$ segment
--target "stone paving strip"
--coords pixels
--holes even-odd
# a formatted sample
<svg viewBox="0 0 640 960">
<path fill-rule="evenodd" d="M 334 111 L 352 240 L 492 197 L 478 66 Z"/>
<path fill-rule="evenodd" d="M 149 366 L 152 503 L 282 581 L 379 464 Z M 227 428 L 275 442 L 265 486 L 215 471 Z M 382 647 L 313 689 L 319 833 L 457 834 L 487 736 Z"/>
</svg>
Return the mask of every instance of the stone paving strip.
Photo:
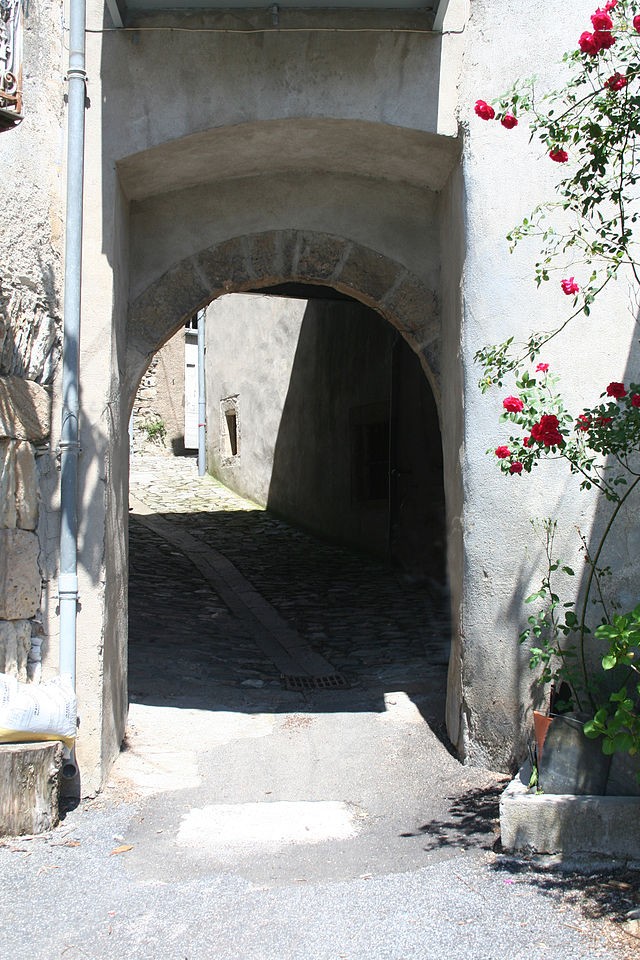
<svg viewBox="0 0 640 960">
<path fill-rule="evenodd" d="M 280 617 L 278 613 L 251 585 L 238 569 L 217 550 L 199 540 L 188 532 L 162 517 L 153 515 L 151 508 L 131 494 L 130 499 L 137 520 L 180 549 L 191 561 L 236 617 L 247 623 L 257 644 L 284 675 L 306 675 L 310 677 L 327 677 L 335 673 L 335 668 L 323 657 L 316 652 Z"/>
</svg>

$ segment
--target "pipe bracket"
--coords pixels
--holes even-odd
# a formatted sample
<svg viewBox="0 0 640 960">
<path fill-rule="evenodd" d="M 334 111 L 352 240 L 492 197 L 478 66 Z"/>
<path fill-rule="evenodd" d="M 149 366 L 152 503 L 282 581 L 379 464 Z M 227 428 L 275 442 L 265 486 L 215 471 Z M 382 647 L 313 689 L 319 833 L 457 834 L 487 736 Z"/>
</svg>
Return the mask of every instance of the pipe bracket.
<svg viewBox="0 0 640 960">
<path fill-rule="evenodd" d="M 58 579 L 58 594 L 60 599 L 77 599 L 78 595 L 78 578 L 76 573 L 60 573 Z"/>
</svg>

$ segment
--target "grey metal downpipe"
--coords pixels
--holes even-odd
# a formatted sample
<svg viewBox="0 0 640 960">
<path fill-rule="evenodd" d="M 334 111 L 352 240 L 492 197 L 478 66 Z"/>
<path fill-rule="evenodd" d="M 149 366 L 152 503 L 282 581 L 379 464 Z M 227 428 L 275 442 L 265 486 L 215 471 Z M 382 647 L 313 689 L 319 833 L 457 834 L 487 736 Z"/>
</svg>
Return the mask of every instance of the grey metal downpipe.
<svg viewBox="0 0 640 960">
<path fill-rule="evenodd" d="M 198 323 L 197 329 L 198 359 L 198 475 L 204 477 L 206 470 L 206 452 L 205 448 L 206 432 L 206 415 L 205 340 L 205 322 L 206 310 L 198 311 L 197 319 Z"/>
<path fill-rule="evenodd" d="M 59 675 L 69 677 L 75 691 L 76 681 L 76 625 L 78 590 L 77 565 L 79 421 L 79 363 L 84 157 L 86 82 L 85 55 L 85 0 L 70 0 L 68 94 L 67 191 L 66 206 L 62 387 L 62 414 L 60 444 L 61 499 L 59 595 L 60 627 Z M 71 780 L 78 773 L 73 750 L 63 763 L 63 777 Z"/>
</svg>

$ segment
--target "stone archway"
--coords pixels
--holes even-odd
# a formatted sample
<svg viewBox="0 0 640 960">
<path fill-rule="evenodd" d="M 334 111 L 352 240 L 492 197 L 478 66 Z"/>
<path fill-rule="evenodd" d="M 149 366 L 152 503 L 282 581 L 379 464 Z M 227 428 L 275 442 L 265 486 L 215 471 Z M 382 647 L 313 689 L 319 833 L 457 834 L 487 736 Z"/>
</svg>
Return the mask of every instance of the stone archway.
<svg viewBox="0 0 640 960">
<path fill-rule="evenodd" d="M 402 265 L 352 240 L 327 234 L 292 229 L 266 232 L 233 238 L 202 251 L 178 263 L 148 287 L 132 304 L 129 314 L 126 377 L 127 400 L 130 407 L 140 379 L 153 354 L 195 311 L 223 294 L 250 290 L 290 281 L 328 285 L 350 295 L 376 310 L 402 334 L 419 356 L 437 403 L 440 398 L 440 321 L 435 293 Z"/>
<path fill-rule="evenodd" d="M 198 310 L 224 294 L 246 292 L 289 282 L 330 286 L 368 305 L 398 330 L 417 355 L 434 396 L 440 422 L 444 460 L 448 568 L 451 593 L 452 630 L 447 701 L 447 722 L 456 743 L 462 699 L 461 679 L 462 651 L 457 612 L 463 587 L 460 566 L 460 525 L 454 520 L 460 504 L 458 444 L 454 429 L 443 429 L 443 407 L 453 403 L 450 383 L 446 390 L 441 379 L 443 363 L 448 364 L 443 352 L 444 331 L 436 292 L 403 264 L 352 239 L 318 231 L 287 229 L 255 233 L 233 237 L 182 259 L 151 283 L 130 305 L 128 316 L 126 361 L 120 395 L 130 412 L 140 380 L 157 350 Z"/>
</svg>

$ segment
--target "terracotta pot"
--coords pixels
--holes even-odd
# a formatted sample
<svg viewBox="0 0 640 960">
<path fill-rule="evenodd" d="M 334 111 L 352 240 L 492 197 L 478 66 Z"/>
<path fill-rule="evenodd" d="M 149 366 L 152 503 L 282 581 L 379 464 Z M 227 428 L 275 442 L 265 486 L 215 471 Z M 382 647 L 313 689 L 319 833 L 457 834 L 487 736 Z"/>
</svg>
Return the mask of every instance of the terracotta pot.
<svg viewBox="0 0 640 960">
<path fill-rule="evenodd" d="M 544 742 L 549 728 L 554 718 L 535 710 L 533 712 L 534 728 L 537 751 L 537 761 L 540 762 L 543 750 Z"/>
</svg>

